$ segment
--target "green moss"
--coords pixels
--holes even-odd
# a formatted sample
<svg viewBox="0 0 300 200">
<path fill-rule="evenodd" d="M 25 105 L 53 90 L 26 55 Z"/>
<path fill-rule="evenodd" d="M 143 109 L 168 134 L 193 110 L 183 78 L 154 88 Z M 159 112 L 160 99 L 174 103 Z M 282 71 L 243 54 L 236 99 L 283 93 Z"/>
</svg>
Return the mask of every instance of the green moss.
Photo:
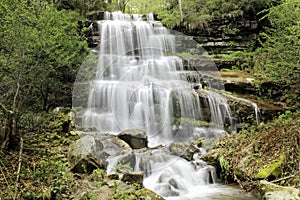
<svg viewBox="0 0 300 200">
<path fill-rule="evenodd" d="M 203 120 L 197 120 L 189 118 L 174 118 L 174 122 L 178 125 L 184 123 L 186 123 L 193 126 L 197 126 L 199 127 L 204 126 L 208 127 L 211 126 L 215 126 L 214 123 L 205 121 Z"/>
<path fill-rule="evenodd" d="M 144 188 L 140 190 L 141 195 L 139 196 L 143 199 L 147 199 L 158 200 L 163 200 L 163 198 L 157 194 L 150 190 L 145 188 Z"/>
<path fill-rule="evenodd" d="M 258 172 L 255 176 L 256 179 L 266 179 L 271 176 L 277 177 L 276 178 L 280 176 L 282 172 L 282 166 L 284 162 L 285 158 L 285 154 L 281 155 L 279 161 L 274 162 L 269 164 L 269 166 L 265 168 L 264 168 Z"/>
</svg>

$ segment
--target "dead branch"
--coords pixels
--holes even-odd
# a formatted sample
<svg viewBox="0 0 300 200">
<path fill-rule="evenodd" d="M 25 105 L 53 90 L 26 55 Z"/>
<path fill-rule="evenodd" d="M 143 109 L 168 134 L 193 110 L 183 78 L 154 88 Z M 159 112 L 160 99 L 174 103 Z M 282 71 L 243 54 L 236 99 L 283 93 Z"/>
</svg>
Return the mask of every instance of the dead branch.
<svg viewBox="0 0 300 200">
<path fill-rule="evenodd" d="M 246 190 L 245 189 L 242 183 L 237 177 L 235 174 L 233 174 L 235 182 L 236 180 L 242 190 Z"/>
<path fill-rule="evenodd" d="M 296 173 L 289 176 L 278 179 L 271 181 L 270 182 L 274 183 L 279 182 L 283 180 L 284 180 L 296 177 L 299 173 L 300 175 L 300 171 Z"/>
<path fill-rule="evenodd" d="M 15 190 L 14 200 L 17 198 L 17 193 L 19 185 L 20 177 L 20 173 L 22 164 L 22 160 L 23 146 L 24 142 L 23 141 L 23 137 L 21 137 L 20 140 L 20 149 L 19 153 L 18 166 L 17 176 Z"/>
</svg>

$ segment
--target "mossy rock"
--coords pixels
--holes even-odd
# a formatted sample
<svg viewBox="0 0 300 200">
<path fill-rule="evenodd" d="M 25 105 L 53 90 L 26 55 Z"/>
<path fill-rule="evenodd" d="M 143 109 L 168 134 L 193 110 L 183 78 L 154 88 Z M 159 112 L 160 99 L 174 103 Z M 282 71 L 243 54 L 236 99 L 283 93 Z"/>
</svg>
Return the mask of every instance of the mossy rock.
<svg viewBox="0 0 300 200">
<path fill-rule="evenodd" d="M 283 199 L 290 200 L 300 200 L 300 196 L 299 195 L 300 191 L 298 189 L 291 187 L 285 187 L 274 184 L 264 180 L 261 180 L 258 187 L 259 191 L 260 199 L 271 200 L 285 200 Z"/>
<path fill-rule="evenodd" d="M 255 176 L 256 179 L 267 179 L 271 177 L 273 177 L 277 178 L 281 175 L 282 171 L 282 166 L 284 162 L 285 158 L 285 154 L 281 155 L 279 161 L 274 162 L 270 163 L 268 167 L 261 169 Z"/>
<path fill-rule="evenodd" d="M 140 190 L 141 196 L 140 194 L 140 199 L 151 200 L 163 200 L 165 199 L 151 190 L 144 188 Z"/>
</svg>

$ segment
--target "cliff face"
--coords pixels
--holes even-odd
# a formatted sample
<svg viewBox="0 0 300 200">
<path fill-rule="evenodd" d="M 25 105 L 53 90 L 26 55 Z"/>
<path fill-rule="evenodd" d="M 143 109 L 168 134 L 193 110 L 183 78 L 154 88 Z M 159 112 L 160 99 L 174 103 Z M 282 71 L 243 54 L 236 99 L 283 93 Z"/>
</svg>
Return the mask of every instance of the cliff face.
<svg viewBox="0 0 300 200">
<path fill-rule="evenodd" d="M 247 13 L 242 16 L 236 17 L 232 17 L 228 16 L 223 18 L 215 18 L 210 21 L 205 25 L 197 27 L 193 29 L 183 28 L 176 28 L 176 30 L 182 32 L 187 35 L 193 36 L 194 40 L 201 44 L 203 48 L 211 54 L 222 53 L 231 53 L 234 51 L 241 51 L 247 49 L 249 45 L 253 45 L 252 41 L 256 40 L 261 26 L 260 25 L 256 15 L 254 14 Z"/>
<path fill-rule="evenodd" d="M 211 54 L 224 53 L 230 53 L 236 51 L 241 51 L 247 49 L 256 40 L 261 26 L 255 14 L 246 13 L 242 16 L 236 17 L 232 17 L 228 16 L 223 18 L 217 18 L 213 19 L 205 24 L 206 25 L 196 27 L 193 29 L 182 27 L 177 27 L 173 29 L 176 31 L 181 32 L 188 36 L 192 36 L 194 40 L 198 42 L 203 48 Z M 87 32 L 87 36 L 89 41 L 89 46 L 93 48 L 97 46 L 100 40 L 97 29 L 98 29 L 96 21 L 104 18 L 103 12 L 98 12 L 89 16 L 89 20 L 82 25 L 92 28 Z"/>
</svg>

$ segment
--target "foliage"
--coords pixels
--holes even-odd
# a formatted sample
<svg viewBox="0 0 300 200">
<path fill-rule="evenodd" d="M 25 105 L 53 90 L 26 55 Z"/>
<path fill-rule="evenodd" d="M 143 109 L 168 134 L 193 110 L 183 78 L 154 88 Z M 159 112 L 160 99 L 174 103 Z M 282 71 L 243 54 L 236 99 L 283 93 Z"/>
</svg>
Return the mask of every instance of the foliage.
<svg viewBox="0 0 300 200">
<path fill-rule="evenodd" d="M 58 11 L 54 5 L 43 1 L 34 0 L 30 1 L 24 0 L 3 0 L 0 4 L 0 20 L 1 24 L 0 31 L 0 93 L 1 112 L 14 121 L 6 125 L 12 129 L 18 129 L 19 118 L 26 112 L 33 111 L 48 110 L 59 105 L 67 106 L 71 104 L 70 98 L 72 85 L 78 68 L 86 54 L 87 48 L 87 44 L 79 32 L 76 20 L 78 16 L 75 12 L 70 12 L 63 10 Z"/>
<path fill-rule="evenodd" d="M 90 174 L 91 179 L 97 187 L 99 187 L 103 185 L 104 179 L 106 175 L 106 171 L 102 169 L 97 169 L 93 170 L 93 171 L 91 175 Z"/>
<path fill-rule="evenodd" d="M 229 18 L 242 16 L 245 12 L 246 13 L 254 15 L 259 11 L 265 8 L 269 7 L 273 4 L 278 2 L 280 0 L 244 0 L 240 1 L 230 0 L 188 0 L 182 1 L 182 5 L 181 7 L 183 15 L 183 22 L 180 22 L 181 17 L 180 14 L 180 10 L 179 1 L 175 0 L 168 0 L 158 1 L 158 0 L 146 2 L 139 0 L 129 0 L 127 7 L 127 12 L 142 13 L 147 13 L 151 12 L 155 13 L 160 20 L 168 27 L 170 28 L 183 25 L 189 29 L 194 29 L 198 27 L 207 27 L 209 21 L 210 21 L 214 18 Z"/>
<path fill-rule="evenodd" d="M 291 105 L 299 106 L 300 86 L 300 62 L 299 58 L 300 54 L 300 24 L 299 20 L 300 16 L 300 0 L 283 0 L 281 4 L 265 11 L 265 18 L 267 18 L 270 23 L 270 28 L 265 28 L 264 32 L 260 34 L 262 48 L 258 49 L 254 58 L 256 75 L 266 80 L 282 86 L 283 89 L 287 85 L 289 89 L 284 91 L 285 95 L 282 99 Z"/>
<path fill-rule="evenodd" d="M 127 7 L 128 2 L 129 4 L 129 0 L 109 0 L 105 1 L 101 0 L 66 0 L 62 1 L 58 0 L 55 3 L 59 10 L 60 9 L 76 10 L 82 17 L 85 17 L 94 12 L 102 11 L 120 11 L 124 12 Z"/>
<path fill-rule="evenodd" d="M 140 192 L 141 186 L 137 184 L 129 185 L 125 185 L 126 189 L 120 189 L 119 184 L 123 182 L 120 182 L 114 181 L 114 184 L 112 194 L 112 199 L 120 200 L 118 199 L 125 200 L 136 200 L 141 199 L 141 190 Z"/>
<path fill-rule="evenodd" d="M 61 9 L 65 8 L 75 10 L 83 16 L 92 11 L 103 11 L 106 9 L 107 5 L 107 4 L 105 1 L 101 0 L 67 0 L 63 1 L 57 0 L 56 5 L 59 9 Z"/>
<path fill-rule="evenodd" d="M 18 1 L 10 1 L 6 0 L 1 2 L 1 8 L 0 12 L 1 18 L 1 35 L 0 39 L 1 49 L 0 55 L 1 61 L 0 70 L 1 88 L 3 92 L 2 99 L 6 99 L 11 102 L 11 100 L 14 96 L 17 85 L 21 88 L 17 97 L 19 107 L 27 106 L 34 110 L 42 110 L 57 105 L 57 101 L 63 102 L 67 103 L 65 99 L 60 99 L 65 97 L 68 92 L 70 94 L 71 85 L 78 68 L 81 63 L 87 49 L 86 43 L 82 38 L 77 29 L 76 14 L 71 12 L 67 12 L 63 10 L 57 11 L 53 5 L 38 1 L 33 1 L 29 4 L 26 0 Z M 29 94 L 31 98 L 26 98 Z"/>
<path fill-rule="evenodd" d="M 139 13 L 137 14 L 144 13 L 158 13 L 162 11 L 167 5 L 166 6 L 167 2 L 166 0 L 157 0 L 149 1 L 133 0 L 129 0 L 128 4 L 126 8 L 126 12 L 131 13 Z"/>
</svg>

